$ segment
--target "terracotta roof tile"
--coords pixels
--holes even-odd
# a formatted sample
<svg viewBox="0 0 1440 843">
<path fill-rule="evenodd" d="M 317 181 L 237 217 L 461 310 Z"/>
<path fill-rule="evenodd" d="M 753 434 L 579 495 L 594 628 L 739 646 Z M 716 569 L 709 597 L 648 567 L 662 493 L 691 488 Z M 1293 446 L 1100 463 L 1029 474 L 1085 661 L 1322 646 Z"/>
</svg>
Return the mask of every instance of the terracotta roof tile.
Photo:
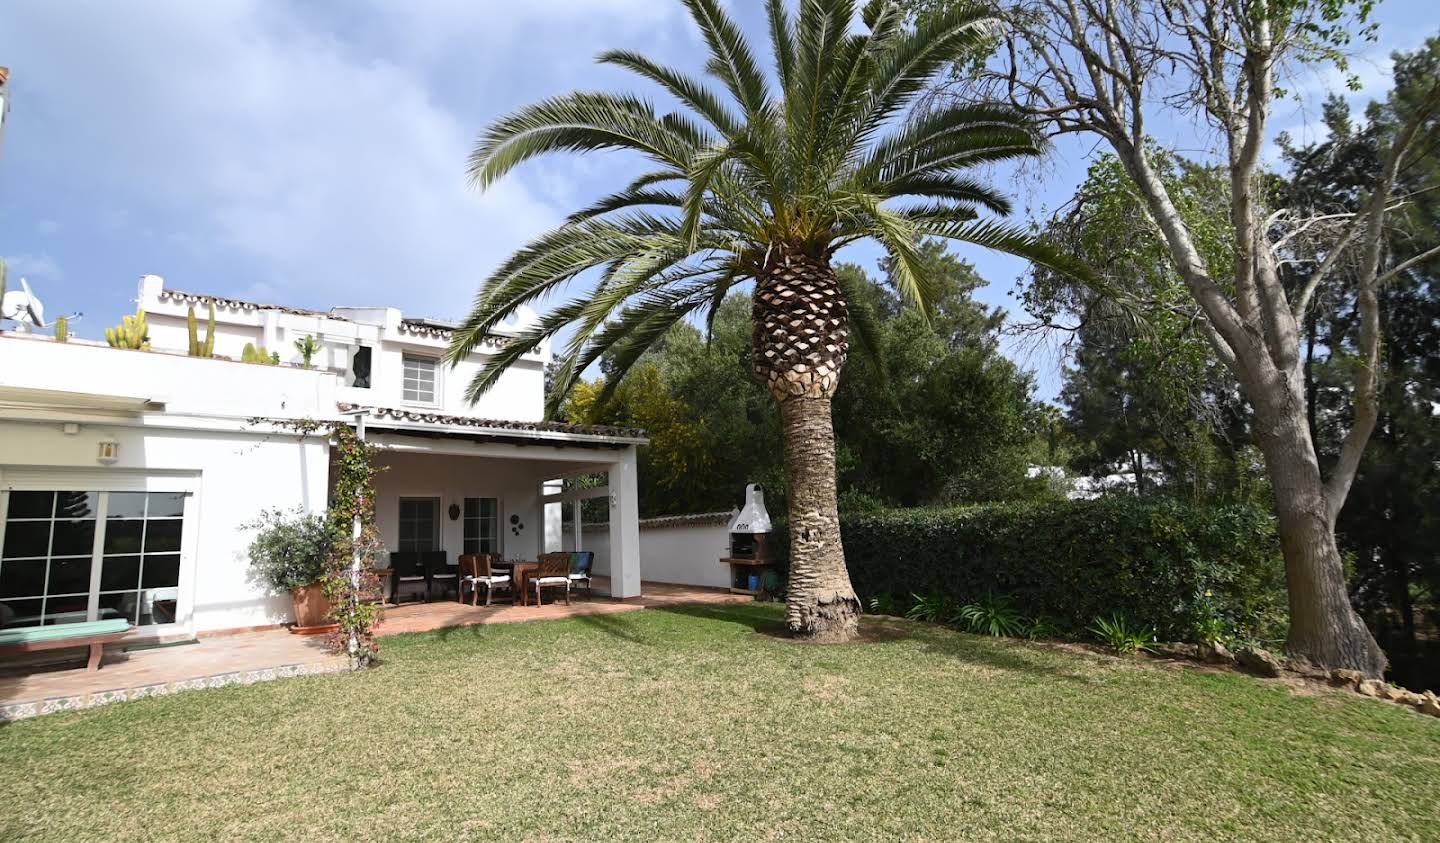
<svg viewBox="0 0 1440 843">
<path fill-rule="evenodd" d="M 218 307 L 243 310 L 271 310 L 295 315 L 316 316 L 342 321 L 350 321 L 343 317 L 333 315 L 329 312 L 256 302 L 184 291 L 167 287 L 160 290 L 158 297 L 162 300 L 169 300 L 184 304 L 207 304 L 212 302 Z"/>
<path fill-rule="evenodd" d="M 511 431 L 549 433 L 642 440 L 646 437 L 646 431 L 636 428 L 602 425 L 588 425 L 549 421 L 526 421 L 491 419 L 443 414 L 389 407 L 366 407 L 342 402 L 339 407 L 342 412 L 364 409 L 369 411 L 370 418 L 382 424 L 385 420 L 422 424 L 469 427 L 499 432 Z"/>
</svg>

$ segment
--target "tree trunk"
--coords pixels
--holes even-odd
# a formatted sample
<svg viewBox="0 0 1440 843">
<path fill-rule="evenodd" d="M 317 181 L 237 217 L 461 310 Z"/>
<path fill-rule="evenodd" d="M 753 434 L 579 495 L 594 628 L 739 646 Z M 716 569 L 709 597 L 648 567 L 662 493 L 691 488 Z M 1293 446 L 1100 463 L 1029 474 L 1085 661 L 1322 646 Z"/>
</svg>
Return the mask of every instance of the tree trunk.
<svg viewBox="0 0 1440 843">
<path fill-rule="evenodd" d="M 1381 678 L 1386 665 L 1385 655 L 1349 601 L 1343 565 L 1312 440 L 1301 390 L 1287 390 L 1284 399 L 1255 402 L 1257 439 L 1275 492 L 1279 531 L 1285 561 L 1290 615 L 1287 652 L 1325 667 L 1356 670 L 1372 678 Z"/>
<path fill-rule="evenodd" d="M 795 398 L 780 402 L 790 540 L 786 622 L 793 634 L 818 640 L 841 641 L 851 638 L 857 632 L 860 605 L 848 577 L 838 519 L 834 446 L 830 398 Z"/>
<path fill-rule="evenodd" d="M 861 608 L 846 571 L 838 519 L 834 438 L 830 406 L 848 350 L 848 311 L 827 255 L 812 255 L 800 248 L 782 244 L 775 248 L 760 273 L 753 298 L 753 371 L 780 404 L 790 539 L 786 622 L 793 635 L 817 640 L 842 641 L 855 636 Z"/>
</svg>

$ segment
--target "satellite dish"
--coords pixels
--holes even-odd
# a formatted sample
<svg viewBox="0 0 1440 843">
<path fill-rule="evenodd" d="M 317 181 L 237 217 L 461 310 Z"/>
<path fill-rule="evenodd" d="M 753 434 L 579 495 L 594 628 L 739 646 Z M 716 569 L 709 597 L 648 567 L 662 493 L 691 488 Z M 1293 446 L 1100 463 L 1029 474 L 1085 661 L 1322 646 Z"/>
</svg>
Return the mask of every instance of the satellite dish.
<svg viewBox="0 0 1440 843">
<path fill-rule="evenodd" d="M 31 325 L 42 328 L 47 327 L 43 319 L 43 304 L 30 288 L 25 278 L 21 277 L 20 284 L 22 289 L 6 291 L 0 303 L 0 319 L 9 319 L 16 322 L 21 332 L 28 332 Z"/>
</svg>

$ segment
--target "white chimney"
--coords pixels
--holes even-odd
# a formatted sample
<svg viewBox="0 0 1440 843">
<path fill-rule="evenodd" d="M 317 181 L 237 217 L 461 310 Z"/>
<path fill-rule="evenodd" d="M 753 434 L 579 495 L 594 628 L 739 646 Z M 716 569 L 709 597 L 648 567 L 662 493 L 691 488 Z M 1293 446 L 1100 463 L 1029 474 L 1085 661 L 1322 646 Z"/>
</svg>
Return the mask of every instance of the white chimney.
<svg viewBox="0 0 1440 843">
<path fill-rule="evenodd" d="M 772 529 L 771 519 L 765 506 L 763 488 L 760 484 L 747 484 L 745 502 L 741 509 L 733 515 L 729 523 L 728 532 L 734 534 L 755 534 L 770 533 Z"/>
</svg>

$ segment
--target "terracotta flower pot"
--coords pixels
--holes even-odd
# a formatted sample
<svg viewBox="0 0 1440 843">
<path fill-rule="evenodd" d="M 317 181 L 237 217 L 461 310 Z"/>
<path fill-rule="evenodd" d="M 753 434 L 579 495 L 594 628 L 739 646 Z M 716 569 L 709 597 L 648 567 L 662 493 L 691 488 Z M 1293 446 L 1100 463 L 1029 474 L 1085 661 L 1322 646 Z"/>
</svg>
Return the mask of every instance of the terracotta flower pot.
<svg viewBox="0 0 1440 843">
<path fill-rule="evenodd" d="M 297 632 L 322 631 L 334 626 L 330 619 L 330 604 L 323 592 L 321 585 L 317 583 L 292 590 L 294 624 L 291 630 Z"/>
</svg>

